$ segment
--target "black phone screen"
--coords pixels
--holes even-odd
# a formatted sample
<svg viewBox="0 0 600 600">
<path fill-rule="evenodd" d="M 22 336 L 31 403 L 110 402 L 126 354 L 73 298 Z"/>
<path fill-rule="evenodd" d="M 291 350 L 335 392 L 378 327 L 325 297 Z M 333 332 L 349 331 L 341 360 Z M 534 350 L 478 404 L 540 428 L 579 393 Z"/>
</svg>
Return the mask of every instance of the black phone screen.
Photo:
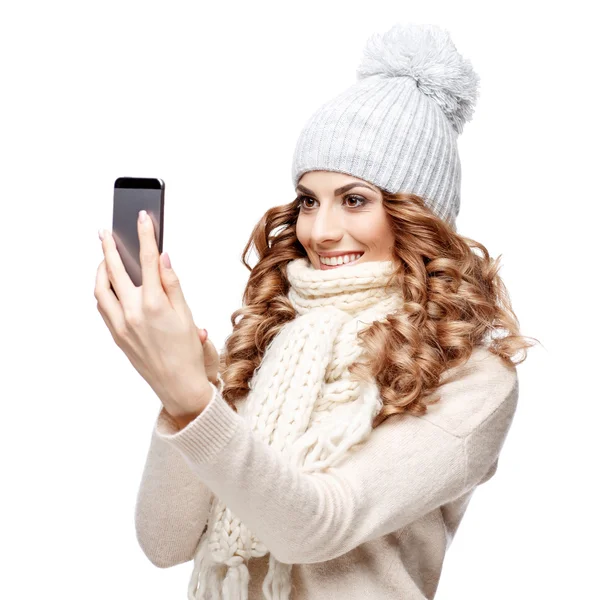
<svg viewBox="0 0 600 600">
<path fill-rule="evenodd" d="M 152 220 L 158 249 L 162 254 L 163 239 L 164 203 L 165 185 L 163 180 L 155 178 L 120 177 L 115 180 L 114 189 L 112 234 L 125 269 L 134 285 L 138 287 L 142 285 L 142 277 L 140 259 L 140 249 L 137 220 L 139 211 L 145 209 Z"/>
</svg>

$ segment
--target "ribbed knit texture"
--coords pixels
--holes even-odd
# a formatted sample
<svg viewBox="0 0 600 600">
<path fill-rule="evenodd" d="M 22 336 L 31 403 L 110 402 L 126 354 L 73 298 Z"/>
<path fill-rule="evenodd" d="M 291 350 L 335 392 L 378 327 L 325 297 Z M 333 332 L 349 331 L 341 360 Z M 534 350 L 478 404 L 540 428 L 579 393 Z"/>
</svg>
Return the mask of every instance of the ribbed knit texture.
<svg viewBox="0 0 600 600">
<path fill-rule="evenodd" d="M 285 324 L 266 350 L 262 362 L 249 383 L 250 393 L 237 410 L 256 434 L 302 472 L 318 472 L 336 464 L 354 444 L 364 441 L 372 431 L 372 421 L 382 406 L 377 386 L 373 380 L 365 383 L 351 380 L 348 368 L 363 352 L 357 341 L 358 331 L 401 307 L 400 290 L 393 281 L 393 261 L 369 261 L 328 270 L 315 269 L 305 257 L 288 262 L 287 275 L 291 286 L 288 296 L 299 316 Z M 198 548 L 189 589 L 189 599 L 239 600 L 247 598 L 248 576 L 247 559 L 266 556 L 269 550 L 223 502 L 218 499 L 211 509 L 207 531 Z M 288 600 L 291 590 L 291 565 L 278 562 L 271 554 L 262 592 L 268 600 Z M 216 428 L 209 434 L 226 439 L 232 432 Z M 197 442 L 188 452 L 202 452 Z"/>
<path fill-rule="evenodd" d="M 369 182 L 391 193 L 408 192 L 421 196 L 432 212 L 456 229 L 456 220 L 460 207 L 461 169 L 457 141 L 466 121 L 471 120 L 476 100 L 479 78 L 468 61 L 458 53 L 447 32 L 434 25 L 397 25 L 381 36 L 373 35 L 368 41 L 357 72 L 358 82 L 324 104 L 311 116 L 301 132 L 294 151 L 292 173 L 294 188 L 305 171 L 326 170 L 349 174 Z"/>
</svg>

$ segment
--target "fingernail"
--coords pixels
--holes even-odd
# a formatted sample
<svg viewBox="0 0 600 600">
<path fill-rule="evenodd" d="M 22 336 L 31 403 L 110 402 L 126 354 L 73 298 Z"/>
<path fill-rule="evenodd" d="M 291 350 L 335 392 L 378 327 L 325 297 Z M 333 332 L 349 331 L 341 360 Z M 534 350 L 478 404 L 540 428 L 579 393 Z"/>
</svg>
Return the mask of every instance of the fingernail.
<svg viewBox="0 0 600 600">
<path fill-rule="evenodd" d="M 147 217 L 147 213 L 145 210 L 141 210 L 139 213 L 139 218 L 140 222 L 144 222 L 145 221 Z"/>
<path fill-rule="evenodd" d="M 208 337 L 207 330 L 203 328 L 204 334 L 206 339 Z"/>
<path fill-rule="evenodd" d="M 104 230 L 105 229 L 100 228 L 98 231 L 98 235 L 100 240 L 102 241 L 103 240 L 105 235 Z"/>
<path fill-rule="evenodd" d="M 170 259 L 167 253 L 165 251 L 163 254 L 162 252 L 161 258 L 165 267 L 170 269 L 171 268 L 171 264 Z"/>
</svg>

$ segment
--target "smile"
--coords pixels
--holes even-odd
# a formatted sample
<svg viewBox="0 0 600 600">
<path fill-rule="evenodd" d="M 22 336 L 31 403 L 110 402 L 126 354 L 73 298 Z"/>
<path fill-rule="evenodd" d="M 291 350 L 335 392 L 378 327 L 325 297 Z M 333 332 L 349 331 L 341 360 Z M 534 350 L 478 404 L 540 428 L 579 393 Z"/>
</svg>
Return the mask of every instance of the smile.
<svg viewBox="0 0 600 600">
<path fill-rule="evenodd" d="M 340 256 L 328 258 L 320 256 L 319 257 L 320 266 L 322 270 L 331 269 L 336 268 L 340 266 L 350 265 L 356 263 L 362 257 L 364 253 L 352 253 Z"/>
</svg>

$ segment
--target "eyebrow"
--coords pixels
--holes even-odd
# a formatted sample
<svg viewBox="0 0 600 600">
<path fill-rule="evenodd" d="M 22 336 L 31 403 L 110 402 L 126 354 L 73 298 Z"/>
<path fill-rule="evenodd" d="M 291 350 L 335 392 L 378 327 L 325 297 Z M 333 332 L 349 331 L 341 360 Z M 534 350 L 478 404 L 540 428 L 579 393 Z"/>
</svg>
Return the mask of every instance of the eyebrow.
<svg viewBox="0 0 600 600">
<path fill-rule="evenodd" d="M 357 182 L 353 182 L 339 188 L 334 191 L 334 195 L 337 196 L 355 187 L 365 187 L 373 191 L 377 191 L 371 186 L 363 183 Z M 300 184 L 298 184 L 296 190 L 303 193 L 315 195 L 311 190 Z"/>
</svg>

